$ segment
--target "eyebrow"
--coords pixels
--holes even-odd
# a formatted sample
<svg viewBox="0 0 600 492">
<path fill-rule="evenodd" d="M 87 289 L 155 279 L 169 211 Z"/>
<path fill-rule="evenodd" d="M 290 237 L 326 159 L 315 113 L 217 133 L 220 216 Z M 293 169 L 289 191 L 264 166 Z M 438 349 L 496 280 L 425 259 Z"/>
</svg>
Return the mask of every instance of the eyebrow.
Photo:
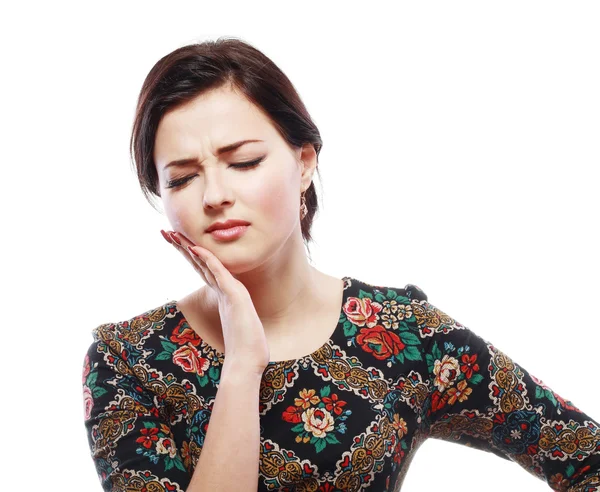
<svg viewBox="0 0 600 492">
<path fill-rule="evenodd" d="M 250 139 L 246 140 L 243 140 L 232 143 L 217 149 L 217 155 L 219 156 L 225 153 L 235 150 L 245 144 L 255 142 L 263 142 L 263 140 Z M 183 159 L 175 160 L 170 162 L 165 166 L 163 170 L 165 170 L 171 166 L 181 166 L 186 165 L 192 163 L 198 163 L 198 158 L 185 158 Z"/>
</svg>

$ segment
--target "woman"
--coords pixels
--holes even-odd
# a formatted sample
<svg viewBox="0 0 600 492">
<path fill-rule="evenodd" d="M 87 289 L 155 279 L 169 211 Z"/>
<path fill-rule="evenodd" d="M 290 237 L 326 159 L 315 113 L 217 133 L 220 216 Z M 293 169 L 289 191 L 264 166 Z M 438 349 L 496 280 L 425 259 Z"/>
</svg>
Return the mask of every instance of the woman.
<svg viewBox="0 0 600 492">
<path fill-rule="evenodd" d="M 334 278 L 311 267 L 304 250 L 317 207 L 313 177 L 322 143 L 318 130 L 289 80 L 270 59 L 248 44 L 235 39 L 222 39 L 179 48 L 158 61 L 146 78 L 140 94 L 131 142 L 139 180 L 146 197 L 160 196 L 173 230 L 162 235 L 189 261 L 206 285 L 178 301 L 164 304 L 128 320 L 104 324 L 93 330 L 94 339 L 84 359 L 83 384 L 86 426 L 91 452 L 104 490 L 150 491 L 361 490 L 398 490 L 415 451 L 426 437 L 437 437 L 495 453 L 517 463 L 559 491 L 600 490 L 600 432 L 598 424 L 494 347 L 433 305 L 417 286 L 376 286 L 351 277 Z"/>
</svg>

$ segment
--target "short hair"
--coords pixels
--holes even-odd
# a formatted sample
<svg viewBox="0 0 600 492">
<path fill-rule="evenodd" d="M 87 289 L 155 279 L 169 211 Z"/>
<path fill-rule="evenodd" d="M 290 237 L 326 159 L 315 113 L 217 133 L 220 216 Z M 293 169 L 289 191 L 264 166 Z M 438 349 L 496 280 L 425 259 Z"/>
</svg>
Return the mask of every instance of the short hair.
<svg viewBox="0 0 600 492">
<path fill-rule="evenodd" d="M 144 80 L 138 99 L 130 142 L 131 156 L 143 194 L 152 207 L 151 195 L 160 197 L 158 176 L 153 156 L 156 132 L 160 121 L 166 112 L 186 103 L 202 93 L 228 84 L 238 90 L 266 113 L 277 130 L 288 144 L 298 148 L 309 142 L 313 145 L 318 159 L 322 144 L 320 133 L 295 88 L 288 78 L 270 58 L 248 43 L 233 37 L 221 37 L 216 40 L 210 40 L 181 47 L 162 57 L 152 68 Z M 318 201 L 313 181 L 304 194 L 308 212 L 301 222 L 302 235 L 307 246 L 313 239 L 310 232 L 313 220 L 318 208 Z"/>
</svg>

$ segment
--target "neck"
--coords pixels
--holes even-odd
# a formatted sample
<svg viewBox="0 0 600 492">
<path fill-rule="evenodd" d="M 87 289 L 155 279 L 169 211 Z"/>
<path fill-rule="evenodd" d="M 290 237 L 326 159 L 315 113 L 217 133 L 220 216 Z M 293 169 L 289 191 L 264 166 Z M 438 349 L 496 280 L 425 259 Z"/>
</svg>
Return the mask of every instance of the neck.
<svg viewBox="0 0 600 492">
<path fill-rule="evenodd" d="M 263 325 L 267 338 L 274 340 L 283 340 L 296 332 L 298 326 L 310 319 L 314 319 L 316 313 L 323 302 L 323 296 L 329 284 L 325 285 L 328 276 L 318 271 L 309 263 L 304 250 L 304 245 L 300 236 L 299 240 L 291 240 L 272 257 L 254 269 L 238 273 L 231 272 L 235 278 L 244 284 L 249 293 L 257 313 Z M 213 321 L 219 319 L 217 293 L 211 288 L 207 286 L 204 290 L 204 304 L 212 314 Z"/>
</svg>

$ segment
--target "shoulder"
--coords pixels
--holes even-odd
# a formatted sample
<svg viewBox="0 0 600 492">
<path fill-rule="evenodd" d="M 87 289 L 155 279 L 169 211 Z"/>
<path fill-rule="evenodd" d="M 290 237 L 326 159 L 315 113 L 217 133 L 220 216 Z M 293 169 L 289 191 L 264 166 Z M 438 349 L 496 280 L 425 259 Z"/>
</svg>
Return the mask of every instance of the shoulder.
<svg viewBox="0 0 600 492">
<path fill-rule="evenodd" d="M 420 323 L 432 317 L 430 311 L 435 308 L 429 304 L 427 296 L 424 291 L 414 284 L 410 283 L 406 284 L 402 287 L 398 285 L 383 285 L 373 284 L 350 277 L 344 310 L 347 316 L 354 316 L 358 319 L 368 319 L 367 323 L 380 323 L 385 326 L 390 325 L 394 330 L 399 322 L 404 326 L 413 322 Z"/>
<path fill-rule="evenodd" d="M 381 285 L 373 284 L 357 279 L 348 277 L 351 281 L 350 286 L 353 286 L 357 292 L 363 292 L 363 294 L 375 295 L 380 294 L 387 297 L 391 295 L 394 297 L 400 296 L 406 298 L 409 302 L 414 301 L 427 301 L 428 298 L 424 291 L 416 285 L 411 283 L 404 284 L 404 287 L 400 287 L 400 284 L 394 285 Z"/>
<path fill-rule="evenodd" d="M 423 289 L 412 283 L 407 283 L 402 287 L 395 285 L 378 285 L 351 278 L 351 300 L 356 304 L 358 309 L 366 310 L 386 319 L 398 318 L 409 324 L 413 322 L 425 338 L 439 332 L 447 333 L 456 329 L 463 329 L 468 328 L 430 302 L 428 296 Z"/>
<path fill-rule="evenodd" d="M 166 303 L 149 309 L 125 319 L 103 323 L 94 327 L 91 331 L 93 339 L 88 349 L 88 353 L 92 351 L 110 352 L 121 357 L 125 356 L 135 348 L 153 344 L 156 339 L 159 344 L 158 334 L 163 332 L 173 321 L 177 312 L 177 307 L 175 301 L 169 301 Z"/>
<path fill-rule="evenodd" d="M 432 337 L 436 334 L 446 334 L 458 330 L 468 330 L 467 327 L 430 302 L 426 293 L 420 287 L 410 282 L 401 287 L 388 285 L 384 286 L 371 284 L 354 279 L 355 294 L 356 304 L 373 316 L 373 322 L 380 322 L 385 326 L 411 328 L 417 329 L 422 339 Z"/>
<path fill-rule="evenodd" d="M 425 292 L 416 285 L 410 283 L 405 285 L 404 290 L 408 293 L 409 298 L 420 301 L 428 301 L 428 297 Z"/>
</svg>

